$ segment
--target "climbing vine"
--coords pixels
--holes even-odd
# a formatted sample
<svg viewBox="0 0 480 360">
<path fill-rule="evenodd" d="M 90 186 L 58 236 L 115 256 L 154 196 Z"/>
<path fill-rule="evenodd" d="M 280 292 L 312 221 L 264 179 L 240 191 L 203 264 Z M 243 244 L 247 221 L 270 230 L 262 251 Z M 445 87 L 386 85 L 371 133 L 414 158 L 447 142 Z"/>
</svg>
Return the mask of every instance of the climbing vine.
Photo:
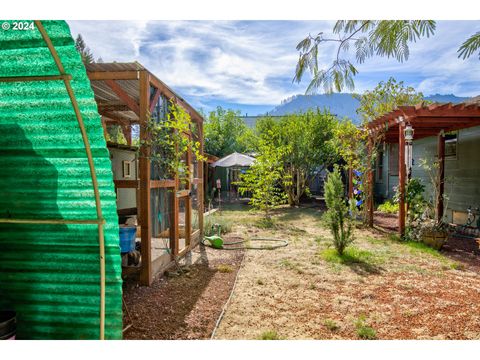
<svg viewBox="0 0 480 360">
<path fill-rule="evenodd" d="M 186 160 L 189 149 L 197 161 L 201 162 L 207 160 L 201 153 L 200 142 L 192 136 L 194 124 L 189 114 L 180 106 L 173 101 L 170 101 L 165 119 L 158 119 L 150 115 L 146 125 L 146 131 L 149 139 L 140 141 L 142 146 L 149 146 L 151 149 L 149 157 L 154 167 L 153 170 L 159 177 L 164 179 L 178 176 L 181 183 L 186 183 L 191 175 L 192 170 L 188 168 Z"/>
</svg>

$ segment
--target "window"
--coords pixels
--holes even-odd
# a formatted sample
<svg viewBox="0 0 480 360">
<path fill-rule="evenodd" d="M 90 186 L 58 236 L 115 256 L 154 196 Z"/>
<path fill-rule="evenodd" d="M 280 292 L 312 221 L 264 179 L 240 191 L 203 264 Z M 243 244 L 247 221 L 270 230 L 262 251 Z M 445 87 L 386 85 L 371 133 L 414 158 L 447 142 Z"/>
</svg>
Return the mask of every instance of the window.
<svg viewBox="0 0 480 360">
<path fill-rule="evenodd" d="M 456 131 L 452 132 L 449 132 L 445 134 L 445 159 L 457 159 L 457 152 L 458 132 Z"/>
<path fill-rule="evenodd" d="M 383 150 L 379 150 L 376 163 L 376 181 L 381 183 L 383 180 L 384 154 Z"/>
<path fill-rule="evenodd" d="M 390 144 L 389 149 L 389 175 L 398 176 L 398 169 L 399 171 L 398 164 L 398 155 L 399 157 L 398 150 L 398 144 Z"/>
<path fill-rule="evenodd" d="M 131 161 L 122 161 L 123 167 L 123 177 L 126 178 L 130 178 L 131 176 Z"/>
</svg>

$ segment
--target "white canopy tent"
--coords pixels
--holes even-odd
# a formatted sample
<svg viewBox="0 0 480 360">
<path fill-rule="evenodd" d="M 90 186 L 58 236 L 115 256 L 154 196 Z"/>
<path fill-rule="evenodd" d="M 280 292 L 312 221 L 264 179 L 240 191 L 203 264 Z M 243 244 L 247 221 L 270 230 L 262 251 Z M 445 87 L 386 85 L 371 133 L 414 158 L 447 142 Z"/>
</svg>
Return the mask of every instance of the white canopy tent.
<svg viewBox="0 0 480 360">
<path fill-rule="evenodd" d="M 256 159 L 247 155 L 235 152 L 222 158 L 212 164 L 212 167 L 218 167 L 216 166 L 229 168 L 242 167 L 248 167 L 252 165 L 252 164 L 255 160 Z"/>
<path fill-rule="evenodd" d="M 229 197 L 231 196 L 230 193 L 231 190 L 230 185 L 230 177 L 234 181 L 238 180 L 240 173 L 245 170 L 241 170 L 250 166 L 254 163 L 255 159 L 256 158 L 240 153 L 235 152 L 222 158 L 215 162 L 210 166 L 215 167 L 221 167 L 226 168 L 226 180 Z M 236 189 L 234 192 L 236 198 L 238 195 Z"/>
</svg>

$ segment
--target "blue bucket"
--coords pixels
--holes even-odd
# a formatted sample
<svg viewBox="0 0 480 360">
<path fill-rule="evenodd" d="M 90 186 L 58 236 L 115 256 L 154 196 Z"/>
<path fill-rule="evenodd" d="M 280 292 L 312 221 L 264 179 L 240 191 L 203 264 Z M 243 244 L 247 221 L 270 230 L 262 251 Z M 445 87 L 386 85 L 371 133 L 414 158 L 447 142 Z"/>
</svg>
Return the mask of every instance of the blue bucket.
<svg viewBox="0 0 480 360">
<path fill-rule="evenodd" d="M 121 226 L 119 229 L 120 240 L 120 244 L 121 252 L 123 253 L 127 253 L 132 251 L 135 250 L 136 228 L 135 226 Z"/>
</svg>

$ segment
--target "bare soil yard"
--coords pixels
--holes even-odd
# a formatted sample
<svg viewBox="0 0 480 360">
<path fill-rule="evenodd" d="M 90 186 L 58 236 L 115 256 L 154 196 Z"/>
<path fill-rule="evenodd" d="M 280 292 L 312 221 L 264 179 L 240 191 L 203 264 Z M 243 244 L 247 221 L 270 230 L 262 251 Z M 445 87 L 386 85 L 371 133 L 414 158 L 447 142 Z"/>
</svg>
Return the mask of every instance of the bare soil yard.
<svg viewBox="0 0 480 360">
<path fill-rule="evenodd" d="M 178 272 L 176 267 L 171 269 L 166 276 L 155 279 L 151 287 L 136 287 L 136 281 L 124 281 L 124 298 L 128 310 L 128 314 L 124 311 L 124 325 L 134 324 L 124 334 L 124 339 L 209 339 L 224 305 L 231 292 L 236 274 L 240 266 L 243 255 L 243 250 L 231 251 L 221 251 L 199 246 L 192 253 L 186 264 L 182 264 Z"/>
<path fill-rule="evenodd" d="M 248 212 L 246 206 L 236 206 L 222 212 L 222 216 L 234 221 L 233 234 L 248 238 L 257 236 L 282 237 L 289 240 L 290 246 L 270 251 L 247 251 L 234 294 L 216 334 L 217 339 L 374 339 L 480 339 L 480 259 L 474 255 L 435 251 L 417 243 L 402 243 L 383 233 L 359 228 L 356 233 L 356 240 L 343 257 L 339 257 L 330 246 L 330 233 L 321 221 L 321 212 L 318 208 L 300 209 L 283 208 L 275 213 L 273 223 L 262 221 L 261 215 Z"/>
</svg>

